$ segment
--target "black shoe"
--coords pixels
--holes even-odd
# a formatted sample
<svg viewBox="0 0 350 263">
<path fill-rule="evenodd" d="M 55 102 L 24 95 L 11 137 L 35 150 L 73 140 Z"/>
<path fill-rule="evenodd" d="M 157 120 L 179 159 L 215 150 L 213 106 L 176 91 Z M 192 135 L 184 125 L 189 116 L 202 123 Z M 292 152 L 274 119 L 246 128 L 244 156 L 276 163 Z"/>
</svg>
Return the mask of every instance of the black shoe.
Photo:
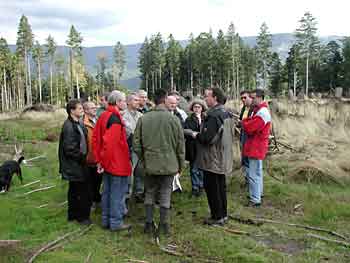
<svg viewBox="0 0 350 263">
<path fill-rule="evenodd" d="M 258 208 L 261 206 L 261 203 L 255 203 L 251 201 L 249 201 L 245 206 L 245 207 L 249 207 Z"/>
<path fill-rule="evenodd" d="M 117 232 L 125 230 L 129 230 L 128 231 L 131 229 L 131 225 L 127 224 L 122 224 L 116 228 L 110 229 L 111 232 Z"/>
<path fill-rule="evenodd" d="M 148 223 L 150 222 L 146 222 L 144 226 L 144 233 L 146 234 L 153 235 L 155 232 L 155 226 L 154 222 Z"/>
<path fill-rule="evenodd" d="M 135 202 L 138 203 L 144 203 L 144 198 L 143 194 L 135 194 L 135 198 L 134 196 L 135 200 Z"/>
<path fill-rule="evenodd" d="M 224 218 L 218 219 L 208 218 L 204 220 L 204 224 L 212 226 L 222 226 L 226 223 L 225 222 Z"/>
<path fill-rule="evenodd" d="M 92 221 L 90 219 L 87 219 L 83 220 L 77 222 L 81 225 L 88 226 L 92 224 Z"/>
<path fill-rule="evenodd" d="M 200 197 L 201 193 L 200 190 L 192 190 L 192 196 L 196 197 Z"/>
</svg>

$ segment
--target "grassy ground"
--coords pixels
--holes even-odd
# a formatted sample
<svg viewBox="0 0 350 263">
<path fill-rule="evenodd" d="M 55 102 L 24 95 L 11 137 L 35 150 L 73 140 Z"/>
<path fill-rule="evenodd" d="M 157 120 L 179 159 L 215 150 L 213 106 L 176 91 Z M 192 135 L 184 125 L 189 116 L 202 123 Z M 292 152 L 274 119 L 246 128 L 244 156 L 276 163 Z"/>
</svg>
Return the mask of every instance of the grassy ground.
<svg viewBox="0 0 350 263">
<path fill-rule="evenodd" d="M 173 195 L 172 218 L 172 238 L 161 238 L 161 244 L 165 245 L 170 243 L 177 246 L 177 250 L 184 256 L 169 255 L 159 249 L 153 240 L 143 235 L 143 205 L 131 203 L 130 216 L 126 221 L 133 225 L 132 233 L 111 233 L 100 228 L 100 210 L 93 212 L 92 217 L 95 224 L 90 231 L 83 235 L 69 240 L 64 246 L 50 252 L 46 252 L 39 256 L 35 262 L 86 262 L 88 257 L 90 262 L 127 262 L 131 259 L 148 262 L 295 262 L 350 262 L 350 252 L 348 248 L 307 237 L 308 232 L 334 238 L 326 234 L 282 225 L 266 223 L 260 226 L 250 225 L 231 220 L 227 223 L 226 228 L 248 232 L 250 235 L 238 235 L 217 227 L 209 227 L 202 224 L 203 219 L 209 215 L 205 196 L 198 198 L 189 198 L 190 186 L 188 174 L 184 174 L 182 181 L 185 189 L 183 193 Z M 36 250 L 45 244 L 67 233 L 80 228 L 78 224 L 66 222 L 66 194 L 67 184 L 61 180 L 58 174 L 57 153 L 57 142 L 43 142 L 48 133 L 57 133 L 60 127 L 51 125 L 48 131 L 46 122 L 40 121 L 18 120 L 14 121 L 1 121 L 0 132 L 1 143 L 13 141 L 13 136 L 28 141 L 24 146 L 27 159 L 37 155 L 46 154 L 47 158 L 33 162 L 34 166 L 30 167 L 23 166 L 24 184 L 39 180 L 39 183 L 23 188 L 15 177 L 10 193 L 0 194 L 1 205 L 0 218 L 0 240 L 10 239 L 22 240 L 21 244 L 11 247 L 0 247 L 0 262 L 23 262 Z M 285 180 L 281 183 L 265 173 L 265 194 L 263 206 L 259 209 L 245 208 L 246 194 L 242 178 L 238 176 L 227 178 L 229 214 L 246 218 L 267 218 L 287 222 L 323 227 L 350 236 L 349 224 L 350 212 L 350 187 L 331 184 L 318 184 Z M 277 164 L 271 170 L 274 176 L 289 176 L 283 170 L 285 164 L 281 163 L 281 169 L 276 168 Z M 48 190 L 25 195 L 26 192 L 46 186 L 56 186 Z M 10 149 L 1 144 L 1 151 Z"/>
</svg>

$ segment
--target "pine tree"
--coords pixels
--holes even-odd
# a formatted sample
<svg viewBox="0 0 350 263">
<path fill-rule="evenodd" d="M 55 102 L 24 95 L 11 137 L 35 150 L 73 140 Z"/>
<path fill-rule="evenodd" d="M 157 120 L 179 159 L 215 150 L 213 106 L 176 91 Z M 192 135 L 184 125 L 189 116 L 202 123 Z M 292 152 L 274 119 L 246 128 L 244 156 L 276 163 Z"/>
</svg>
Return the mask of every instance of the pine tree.
<svg viewBox="0 0 350 263">
<path fill-rule="evenodd" d="M 301 70 L 300 71 L 301 63 L 301 59 L 299 50 L 299 46 L 295 43 L 290 49 L 288 53 L 288 56 L 286 60 L 287 74 L 288 84 L 288 88 L 293 87 L 293 95 L 296 96 L 296 92 L 298 84 L 298 76 Z"/>
<path fill-rule="evenodd" d="M 82 44 L 83 38 L 80 33 L 76 30 L 74 26 L 72 25 L 69 32 L 68 39 L 66 42 L 67 44 L 70 48 L 69 54 L 70 60 L 70 78 L 71 96 L 74 97 L 74 90 L 73 86 L 74 81 L 74 77 L 76 77 L 76 84 L 77 98 L 80 98 L 79 80 L 78 75 L 74 73 L 73 65 L 77 65 L 82 63 Z"/>
<path fill-rule="evenodd" d="M 10 96 L 9 91 L 10 90 L 7 84 L 7 80 L 8 76 L 7 75 L 10 68 L 10 65 L 11 53 L 7 43 L 6 39 L 2 38 L 0 38 L 0 77 L 2 74 L 2 78 L 1 76 L 0 79 L 2 79 L 1 98 L 1 107 L 2 111 L 9 110 L 10 106 L 9 100 Z"/>
<path fill-rule="evenodd" d="M 343 87 L 347 89 L 349 95 L 350 93 L 350 37 L 345 37 L 342 42 L 342 53 L 343 61 L 342 65 L 343 79 Z"/>
<path fill-rule="evenodd" d="M 256 48 L 258 73 L 258 78 L 262 81 L 261 85 L 265 90 L 269 85 L 269 70 L 271 63 L 271 58 L 272 38 L 268 31 L 268 28 L 265 22 L 261 25 L 260 30 L 260 32 L 257 38 L 257 44 Z"/>
<path fill-rule="evenodd" d="M 41 68 L 43 56 L 43 51 L 41 46 L 39 42 L 37 40 L 33 48 L 33 59 L 35 60 L 37 68 L 37 72 L 38 76 L 37 75 L 38 80 L 39 96 L 39 102 L 42 103 L 42 91 L 41 72 Z"/>
<path fill-rule="evenodd" d="M 271 80 L 271 91 L 276 97 L 280 95 L 281 95 L 282 90 L 281 81 L 282 67 L 281 62 L 279 56 L 275 51 L 272 55 L 271 62 L 271 68 L 270 72 Z"/>
<path fill-rule="evenodd" d="M 33 35 L 31 27 L 26 16 L 22 15 L 19 25 L 17 34 L 16 51 L 19 56 L 22 60 L 22 63 L 24 67 L 25 71 L 26 94 L 27 104 L 32 104 L 32 98 L 31 81 L 30 58 L 30 54 L 33 44 Z"/>
<path fill-rule="evenodd" d="M 316 28 L 317 23 L 316 18 L 313 17 L 310 12 L 306 12 L 299 22 L 300 24 L 296 31 L 295 35 L 297 40 L 297 43 L 300 49 L 301 54 L 306 62 L 305 69 L 306 73 L 305 88 L 305 95 L 308 96 L 309 88 L 309 68 L 310 60 L 313 60 L 315 56 L 319 49 L 319 41 L 316 35 L 317 31 L 317 26 Z"/>
<path fill-rule="evenodd" d="M 114 62 L 113 67 L 114 65 L 114 72 L 113 76 L 117 78 L 116 79 L 114 85 L 117 86 L 120 81 L 121 78 L 124 73 L 126 64 L 126 55 L 125 50 L 122 44 L 118 41 L 115 46 L 113 50 L 113 54 Z"/>
<path fill-rule="evenodd" d="M 53 67 L 55 58 L 56 48 L 57 50 L 57 45 L 54 39 L 50 34 L 46 40 L 46 46 L 45 44 L 46 50 L 46 56 L 48 57 L 50 76 L 50 103 L 53 104 Z M 58 101 L 58 97 L 59 97 L 58 93 L 56 91 L 56 102 Z"/>
<path fill-rule="evenodd" d="M 182 48 L 179 43 L 179 42 L 175 40 L 172 34 L 170 34 L 165 55 L 166 65 L 168 71 L 170 75 L 170 86 L 171 90 L 176 90 L 176 85 L 174 85 L 174 77 L 178 74 L 180 66 L 180 54 L 182 50 Z"/>
<path fill-rule="evenodd" d="M 142 75 L 142 79 L 143 87 L 148 93 L 149 91 L 149 81 L 151 74 L 151 65 L 152 61 L 151 60 L 152 58 L 150 52 L 150 45 L 147 37 L 146 37 L 139 51 L 138 67 Z"/>
</svg>

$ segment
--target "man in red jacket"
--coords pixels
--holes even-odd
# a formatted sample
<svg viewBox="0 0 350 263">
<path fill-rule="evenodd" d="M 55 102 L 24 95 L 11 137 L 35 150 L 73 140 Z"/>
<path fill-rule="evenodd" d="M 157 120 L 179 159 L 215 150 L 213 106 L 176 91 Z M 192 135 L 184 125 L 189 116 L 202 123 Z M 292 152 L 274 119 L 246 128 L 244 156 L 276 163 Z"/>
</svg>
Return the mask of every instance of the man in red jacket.
<svg viewBox="0 0 350 263">
<path fill-rule="evenodd" d="M 247 206 L 258 207 L 261 205 L 261 197 L 263 190 L 263 164 L 262 164 L 268 150 L 268 146 L 271 122 L 271 116 L 268 109 L 268 105 L 264 100 L 264 91 L 258 88 L 255 92 L 251 93 L 254 108 L 252 116 L 243 120 L 242 123 L 242 127 L 247 137 L 243 149 L 243 155 L 248 157 L 249 162 L 248 179 L 250 201 Z"/>
<path fill-rule="evenodd" d="M 101 114 L 96 124 L 93 135 L 93 149 L 97 164 L 98 173 L 103 173 L 102 213 L 102 227 L 114 231 L 130 229 L 130 225 L 124 224 L 123 219 L 126 210 L 125 201 L 128 189 L 128 178 L 131 174 L 131 166 L 124 122 L 119 111 L 126 109 L 126 103 L 125 94 L 119 91 L 112 91 L 108 98 L 108 107 L 106 111 Z"/>
</svg>

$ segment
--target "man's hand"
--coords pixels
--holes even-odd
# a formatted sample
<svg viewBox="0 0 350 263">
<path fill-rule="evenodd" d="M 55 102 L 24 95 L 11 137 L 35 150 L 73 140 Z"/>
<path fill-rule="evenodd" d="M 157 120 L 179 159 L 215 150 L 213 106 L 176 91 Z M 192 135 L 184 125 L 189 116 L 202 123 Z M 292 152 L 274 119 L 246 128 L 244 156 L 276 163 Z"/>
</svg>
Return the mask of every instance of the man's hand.
<svg viewBox="0 0 350 263">
<path fill-rule="evenodd" d="M 104 170 L 100 163 L 98 163 L 97 166 L 97 173 L 101 174 L 105 171 Z"/>
<path fill-rule="evenodd" d="M 192 136 L 194 139 L 197 137 L 198 133 L 199 132 L 194 132 L 193 131 Z"/>
</svg>

